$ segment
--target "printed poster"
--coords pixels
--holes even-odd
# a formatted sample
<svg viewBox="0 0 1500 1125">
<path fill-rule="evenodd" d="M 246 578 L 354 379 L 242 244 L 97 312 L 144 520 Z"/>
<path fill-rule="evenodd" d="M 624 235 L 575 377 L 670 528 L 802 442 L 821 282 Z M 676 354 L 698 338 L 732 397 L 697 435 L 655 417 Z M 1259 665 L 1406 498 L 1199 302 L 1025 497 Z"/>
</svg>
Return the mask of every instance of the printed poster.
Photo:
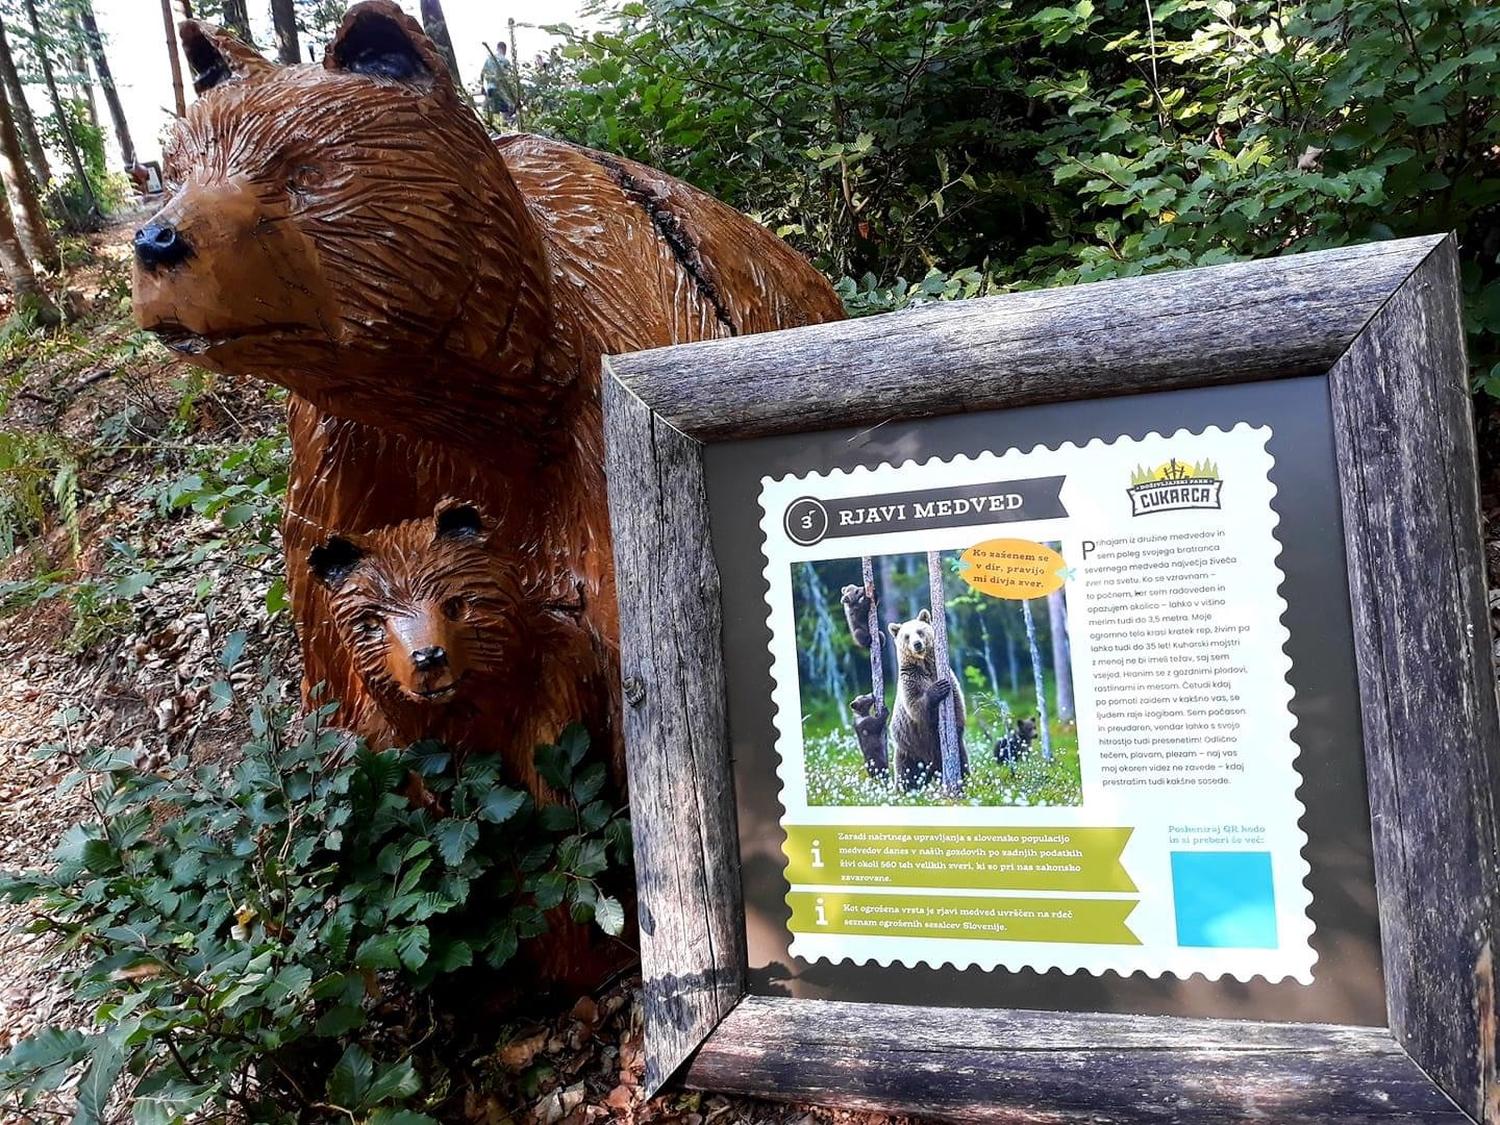
<svg viewBox="0 0 1500 1125">
<path fill-rule="evenodd" d="M 1267 426 L 1189 431 L 762 480 L 761 499 L 791 954 L 808 961 L 1130 973 L 1311 983 L 1314 963 L 1289 673 Z"/>
</svg>

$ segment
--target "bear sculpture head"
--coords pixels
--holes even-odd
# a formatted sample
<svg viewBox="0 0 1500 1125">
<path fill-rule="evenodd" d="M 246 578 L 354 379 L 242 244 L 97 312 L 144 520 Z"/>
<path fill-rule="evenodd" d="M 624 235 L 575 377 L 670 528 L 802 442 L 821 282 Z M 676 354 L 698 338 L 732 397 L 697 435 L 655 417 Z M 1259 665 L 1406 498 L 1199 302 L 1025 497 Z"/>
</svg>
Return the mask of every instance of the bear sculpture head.
<svg viewBox="0 0 1500 1125">
<path fill-rule="evenodd" d="M 440 54 L 412 19 L 389 0 L 366 0 L 350 9 L 321 64 L 278 66 L 218 27 L 190 21 L 181 24 L 182 41 L 200 97 L 173 127 L 163 169 L 172 197 L 135 235 L 134 309 L 138 323 L 208 368 L 279 381 L 334 414 L 399 428 L 402 417 L 418 417 L 427 437 L 443 430 L 441 414 L 452 416 L 454 432 L 471 431 L 474 405 L 536 394 L 534 353 L 549 317 L 545 257 L 539 236 L 498 151 L 452 81 Z"/>
<path fill-rule="evenodd" d="M 308 561 L 313 574 L 330 589 L 332 613 L 341 639 L 366 687 L 384 706 L 433 708 L 491 693 L 502 681 L 513 696 L 519 679 L 537 664 L 537 647 L 556 646 L 552 634 L 560 626 L 576 629 L 577 605 L 552 604 L 522 557 L 494 545 L 490 521 L 475 504 L 448 499 L 439 503 L 430 518 L 410 520 L 360 536 L 334 536 L 312 550 Z"/>
</svg>

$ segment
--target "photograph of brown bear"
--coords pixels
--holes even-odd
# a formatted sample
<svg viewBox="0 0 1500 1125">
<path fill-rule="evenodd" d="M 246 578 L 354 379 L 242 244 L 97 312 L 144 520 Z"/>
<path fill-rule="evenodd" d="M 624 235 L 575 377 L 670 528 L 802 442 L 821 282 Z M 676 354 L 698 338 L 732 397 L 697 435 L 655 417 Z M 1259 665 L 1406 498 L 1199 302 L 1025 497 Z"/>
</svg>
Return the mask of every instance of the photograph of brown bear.
<svg viewBox="0 0 1500 1125">
<path fill-rule="evenodd" d="M 990 597 L 970 587 L 960 576 L 959 551 L 939 552 L 943 572 L 934 584 L 927 553 L 915 553 L 794 563 L 791 570 L 803 756 L 808 803 L 817 806 L 940 804 L 1036 806 L 1077 805 L 1081 794 L 1065 589 L 1027 602 Z M 954 720 L 957 784 L 944 783 L 940 726 L 949 707 Z M 941 605 L 946 662 L 940 658 L 935 600 Z M 873 682 L 877 662 L 882 683 Z M 864 582 L 866 561 L 872 581 Z"/>
</svg>

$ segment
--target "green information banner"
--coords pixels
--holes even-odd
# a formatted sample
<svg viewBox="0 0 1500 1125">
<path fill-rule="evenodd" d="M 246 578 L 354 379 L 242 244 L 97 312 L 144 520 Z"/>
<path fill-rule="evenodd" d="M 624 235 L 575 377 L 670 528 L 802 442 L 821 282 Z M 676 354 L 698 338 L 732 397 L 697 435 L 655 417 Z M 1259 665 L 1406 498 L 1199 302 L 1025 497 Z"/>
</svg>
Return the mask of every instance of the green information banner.
<svg viewBox="0 0 1500 1125">
<path fill-rule="evenodd" d="M 877 936 L 1087 944 L 1140 945 L 1140 941 L 1125 923 L 1138 900 L 1029 898 L 982 896 L 834 893 L 795 891 L 787 896 L 793 914 L 789 925 L 792 932 L 854 934 Z"/>
<path fill-rule="evenodd" d="M 990 890 L 1087 891 L 1133 892 L 1138 890 L 1119 860 L 1133 829 L 1128 827 L 1010 828 L 974 827 L 951 828 L 823 825 L 788 825 L 783 849 L 789 860 L 785 876 L 790 885 L 852 885 Z"/>
</svg>

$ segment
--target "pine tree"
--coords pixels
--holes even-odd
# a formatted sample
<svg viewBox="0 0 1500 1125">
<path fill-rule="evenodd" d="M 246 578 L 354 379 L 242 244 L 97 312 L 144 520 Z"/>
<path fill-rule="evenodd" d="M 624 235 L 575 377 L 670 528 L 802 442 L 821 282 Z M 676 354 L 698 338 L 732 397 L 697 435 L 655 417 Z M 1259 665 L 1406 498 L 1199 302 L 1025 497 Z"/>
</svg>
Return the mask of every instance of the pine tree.
<svg viewBox="0 0 1500 1125">
<path fill-rule="evenodd" d="M 274 30 L 277 43 L 278 58 L 283 64 L 294 65 L 301 62 L 301 51 L 298 32 L 294 0 L 270 0 L 270 4 Z"/>
<path fill-rule="evenodd" d="M 58 253 L 44 215 L 36 190 L 25 162 L 15 120 L 8 99 L 0 91 L 0 180 L 9 199 L 15 228 L 23 248 L 32 262 L 53 263 Z"/>
<path fill-rule="evenodd" d="M 61 139 L 84 200 L 84 222 L 91 225 L 102 221 L 102 214 L 91 183 L 88 178 L 72 133 L 71 120 L 58 89 L 47 47 L 48 41 L 43 31 L 40 17 L 35 0 L 24 0 L 33 36 L 33 42 L 59 128 Z"/>
<path fill-rule="evenodd" d="M 186 114 L 186 103 L 176 30 L 170 0 L 161 0 L 162 13 L 165 38 L 173 87 L 175 112 L 179 118 Z"/>
<path fill-rule="evenodd" d="M 134 167 L 137 162 L 136 154 L 125 115 L 113 78 L 92 6 L 91 0 L 76 0 L 78 6 L 76 10 L 83 27 L 84 35 L 111 115 L 125 166 Z"/>
<path fill-rule="evenodd" d="M 254 46 L 245 0 L 224 0 L 223 7 L 223 16 L 224 26 L 230 30 L 246 44 Z"/>
<path fill-rule="evenodd" d="M 462 91 L 463 85 L 456 59 L 456 54 L 446 22 L 441 0 L 420 0 L 420 13 L 423 26 L 429 37 L 438 48 L 447 63 L 454 85 Z"/>
<path fill-rule="evenodd" d="M 30 319 L 43 326 L 54 326 L 62 322 L 57 308 L 40 285 L 18 236 L 8 204 L 0 198 L 0 267 L 9 283 L 14 300 L 13 319 L 24 321 Z"/>
<path fill-rule="evenodd" d="M 6 34 L 3 19 L 0 17 L 0 81 L 14 117 L 27 159 L 40 185 L 44 190 L 50 186 L 52 175 L 44 147 L 37 132 L 34 119 L 26 99 Z"/>
</svg>

